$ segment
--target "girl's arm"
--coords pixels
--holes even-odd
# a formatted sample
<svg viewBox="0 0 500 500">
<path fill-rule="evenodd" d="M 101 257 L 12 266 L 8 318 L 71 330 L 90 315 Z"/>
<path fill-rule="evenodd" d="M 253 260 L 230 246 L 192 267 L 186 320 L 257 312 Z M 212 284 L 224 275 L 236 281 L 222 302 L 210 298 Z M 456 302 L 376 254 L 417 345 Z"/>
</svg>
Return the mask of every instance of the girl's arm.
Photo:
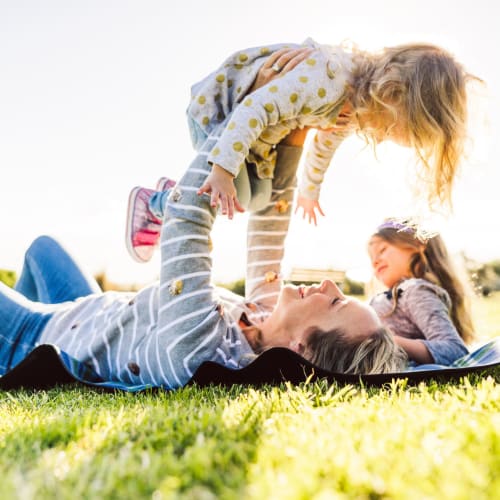
<svg viewBox="0 0 500 500">
<path fill-rule="evenodd" d="M 395 343 L 401 347 L 407 353 L 408 357 L 419 364 L 423 364 L 434 363 L 434 360 L 428 349 L 426 345 L 422 340 L 418 339 L 411 339 L 407 338 L 397 335 L 394 336 Z"/>
<path fill-rule="evenodd" d="M 467 348 L 458 333 L 449 315 L 450 300 L 448 295 L 443 289 L 423 280 L 415 280 L 414 284 L 405 289 L 400 300 L 404 298 L 404 310 L 410 319 L 422 333 L 425 339 L 406 342 L 406 345 L 400 344 L 407 352 L 411 358 L 420 363 L 422 359 L 426 359 L 425 352 L 418 344 L 422 344 L 428 352 L 432 362 L 439 364 L 448 365 L 468 352 Z M 398 343 L 408 339 L 397 339 Z"/>
</svg>

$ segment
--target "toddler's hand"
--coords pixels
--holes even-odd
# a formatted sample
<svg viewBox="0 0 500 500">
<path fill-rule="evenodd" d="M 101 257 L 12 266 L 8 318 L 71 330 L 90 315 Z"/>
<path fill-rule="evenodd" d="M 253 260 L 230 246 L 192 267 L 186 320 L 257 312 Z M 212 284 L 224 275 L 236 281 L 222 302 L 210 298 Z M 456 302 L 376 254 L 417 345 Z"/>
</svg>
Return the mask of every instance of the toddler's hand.
<svg viewBox="0 0 500 500">
<path fill-rule="evenodd" d="M 207 177 L 204 183 L 200 188 L 197 193 L 199 195 L 206 193 L 211 193 L 211 201 L 210 203 L 212 207 L 217 207 L 220 202 L 221 213 L 228 216 L 229 219 L 232 219 L 234 214 L 234 209 L 240 212 L 244 212 L 244 208 L 240 204 L 237 198 L 233 178 L 231 174 L 218 165 L 214 164 L 211 172 Z"/>
<path fill-rule="evenodd" d="M 319 214 L 323 216 L 325 215 L 321 208 L 320 203 L 316 200 L 311 200 L 299 195 L 297 199 L 297 205 L 295 211 L 296 214 L 300 207 L 303 211 L 303 219 L 305 219 L 307 214 L 309 223 L 313 222 L 317 226 L 316 211 L 317 210 Z"/>
</svg>

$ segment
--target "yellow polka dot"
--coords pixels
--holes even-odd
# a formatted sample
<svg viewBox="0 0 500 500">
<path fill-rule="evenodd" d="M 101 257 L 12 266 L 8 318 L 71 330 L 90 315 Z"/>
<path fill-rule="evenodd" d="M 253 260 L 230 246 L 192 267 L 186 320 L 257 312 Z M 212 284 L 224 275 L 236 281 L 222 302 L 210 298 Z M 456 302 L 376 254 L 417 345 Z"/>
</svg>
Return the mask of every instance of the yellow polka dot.
<svg viewBox="0 0 500 500">
<path fill-rule="evenodd" d="M 240 142 L 235 142 L 233 145 L 233 147 L 234 151 L 239 152 L 241 152 L 243 149 L 243 144 Z"/>
<path fill-rule="evenodd" d="M 304 76 L 300 76 L 299 79 L 300 82 L 303 83 L 307 83 L 309 79 L 307 78 L 309 77 Z"/>
<path fill-rule="evenodd" d="M 236 90 L 238 94 L 239 93 L 240 93 L 242 89 L 240 85 Z"/>
<path fill-rule="evenodd" d="M 209 235 L 207 243 L 208 247 L 208 250 L 211 252 L 213 249 L 213 242 L 211 238 L 210 237 Z"/>
<path fill-rule="evenodd" d="M 262 55 L 266 55 L 270 53 L 270 49 L 266 47 L 264 47 L 260 49 L 260 54 Z"/>
<path fill-rule="evenodd" d="M 311 113 L 312 109 L 310 107 L 306 106 L 305 106 L 301 109 L 301 113 L 303 114 L 307 114 Z"/>
<path fill-rule="evenodd" d="M 254 118 L 251 118 L 248 123 L 251 128 L 256 128 L 258 125 L 258 120 Z"/>
<path fill-rule="evenodd" d="M 228 125 L 228 130 L 232 130 L 236 127 L 236 123 L 234 122 L 230 122 Z"/>
<path fill-rule="evenodd" d="M 236 64 L 234 65 L 235 69 L 240 70 L 244 67 L 242 64 Z"/>
<path fill-rule="evenodd" d="M 233 81 L 232 79 L 228 79 L 227 84 L 228 88 L 231 88 L 232 87 L 234 82 Z"/>
<path fill-rule="evenodd" d="M 269 139 L 271 138 L 271 134 L 266 130 L 264 130 L 261 135 L 261 138 L 265 140 Z"/>
<path fill-rule="evenodd" d="M 313 167 L 313 172 L 316 174 L 320 174 L 321 172 L 321 170 L 315 167 L 314 169 Z"/>
<path fill-rule="evenodd" d="M 284 213 L 288 210 L 289 204 L 287 200 L 281 199 L 277 201 L 275 205 L 276 210 L 280 213 Z"/>
<path fill-rule="evenodd" d="M 291 103 L 293 103 L 297 102 L 298 98 L 298 94 L 296 93 L 292 93 L 289 98 Z"/>
<path fill-rule="evenodd" d="M 202 124 L 204 125 L 208 125 L 210 120 L 209 121 L 209 117 L 208 116 L 204 116 L 202 120 Z"/>
<path fill-rule="evenodd" d="M 216 81 L 220 83 L 224 82 L 225 81 L 225 77 L 224 74 L 220 74 L 216 76 Z"/>
<path fill-rule="evenodd" d="M 274 281 L 278 278 L 278 274 L 274 271 L 269 271 L 265 273 L 264 279 L 266 283 L 270 283 Z"/>
<path fill-rule="evenodd" d="M 271 113 L 273 112 L 275 108 L 273 104 L 271 103 L 267 103 L 264 105 L 264 109 L 269 113 Z"/>
<path fill-rule="evenodd" d="M 211 153 L 212 156 L 218 156 L 220 153 L 220 148 L 217 147 L 213 149 Z"/>
<path fill-rule="evenodd" d="M 268 167 L 264 167 L 262 170 L 263 175 L 268 176 L 271 174 L 271 169 Z"/>
<path fill-rule="evenodd" d="M 170 295 L 174 295 L 172 296 L 178 295 L 182 292 L 183 288 L 183 282 L 180 280 L 176 280 L 171 283 L 169 287 L 169 291 Z"/>
<path fill-rule="evenodd" d="M 327 75 L 330 79 L 334 79 L 335 77 L 335 73 L 329 66 L 328 64 L 327 69 Z"/>
<path fill-rule="evenodd" d="M 271 93 L 275 93 L 278 92 L 278 87 L 275 85 L 274 85 L 270 87 L 269 90 Z"/>
<path fill-rule="evenodd" d="M 314 66 L 316 64 L 316 60 L 312 58 L 310 58 L 306 60 L 306 64 L 311 65 L 309 66 Z"/>
<path fill-rule="evenodd" d="M 243 53 L 239 55 L 238 58 L 240 62 L 246 62 L 248 59 L 248 55 Z"/>
<path fill-rule="evenodd" d="M 248 107 L 252 105 L 252 101 L 253 102 L 251 98 L 247 98 L 246 100 L 245 98 L 244 105 Z"/>
<path fill-rule="evenodd" d="M 202 95 L 201 94 L 198 98 L 198 103 L 202 105 L 206 103 L 206 97 Z"/>
<path fill-rule="evenodd" d="M 307 189 L 310 191 L 314 191 L 316 188 L 314 185 L 310 184 Z"/>
<path fill-rule="evenodd" d="M 316 156 L 318 158 L 323 159 L 325 158 L 324 155 L 323 155 L 319 153 L 317 153 Z"/>
<path fill-rule="evenodd" d="M 326 95 L 326 90 L 323 88 L 319 88 L 317 93 L 320 98 L 324 98 Z"/>
<path fill-rule="evenodd" d="M 333 144 L 333 142 L 329 140 L 327 140 L 326 139 L 325 144 L 327 147 L 331 147 Z"/>
</svg>

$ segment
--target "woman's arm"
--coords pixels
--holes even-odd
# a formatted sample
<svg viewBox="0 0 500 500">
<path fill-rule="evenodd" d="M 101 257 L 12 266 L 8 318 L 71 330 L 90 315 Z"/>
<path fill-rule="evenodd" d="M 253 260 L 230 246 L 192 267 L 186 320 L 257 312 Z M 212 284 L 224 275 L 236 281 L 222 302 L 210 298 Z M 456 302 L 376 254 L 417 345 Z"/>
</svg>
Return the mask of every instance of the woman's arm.
<svg viewBox="0 0 500 500">
<path fill-rule="evenodd" d="M 211 232 L 215 217 L 215 212 L 210 206 L 208 196 L 197 196 L 195 186 L 199 185 L 209 168 L 203 155 L 198 155 L 171 192 L 166 204 L 161 234 L 161 266 L 158 299 L 158 316 L 156 334 L 148 340 L 149 357 L 153 372 L 160 374 L 162 385 L 172 388 L 183 386 L 190 378 L 202 362 L 213 358 L 228 328 L 227 320 L 218 306 L 218 300 L 212 285 Z"/>
<path fill-rule="evenodd" d="M 284 243 L 288 231 L 296 183 L 296 172 L 302 152 L 302 148 L 307 134 L 307 129 L 296 129 L 286 136 L 277 147 L 277 160 L 275 169 L 271 199 L 268 205 L 260 211 L 251 213 L 248 221 L 247 244 L 247 268 L 245 289 L 247 301 L 259 303 L 270 311 L 274 308 L 281 289 L 283 279 L 281 266 L 285 249 Z"/>
</svg>

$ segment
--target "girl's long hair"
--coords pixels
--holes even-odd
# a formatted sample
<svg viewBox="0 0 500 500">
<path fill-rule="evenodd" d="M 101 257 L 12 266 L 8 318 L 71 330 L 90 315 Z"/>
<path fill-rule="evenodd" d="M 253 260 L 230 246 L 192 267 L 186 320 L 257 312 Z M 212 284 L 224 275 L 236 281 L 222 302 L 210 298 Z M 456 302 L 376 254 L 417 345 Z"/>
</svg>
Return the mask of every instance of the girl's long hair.
<svg viewBox="0 0 500 500">
<path fill-rule="evenodd" d="M 404 229 L 400 229 L 388 227 L 379 228 L 374 235 L 395 246 L 402 248 L 409 248 L 415 251 L 410 263 L 410 270 L 413 277 L 426 280 L 443 288 L 451 298 L 451 306 L 450 317 L 459 334 L 466 343 L 471 343 L 474 339 L 474 329 L 470 310 L 469 295 L 464 284 L 455 268 L 442 238 L 437 234 L 425 239 L 418 239 L 418 229 L 413 229 L 409 226 Z M 397 304 L 397 293 L 393 293 L 394 310 Z M 396 285 L 392 291 L 396 291 Z"/>
</svg>

